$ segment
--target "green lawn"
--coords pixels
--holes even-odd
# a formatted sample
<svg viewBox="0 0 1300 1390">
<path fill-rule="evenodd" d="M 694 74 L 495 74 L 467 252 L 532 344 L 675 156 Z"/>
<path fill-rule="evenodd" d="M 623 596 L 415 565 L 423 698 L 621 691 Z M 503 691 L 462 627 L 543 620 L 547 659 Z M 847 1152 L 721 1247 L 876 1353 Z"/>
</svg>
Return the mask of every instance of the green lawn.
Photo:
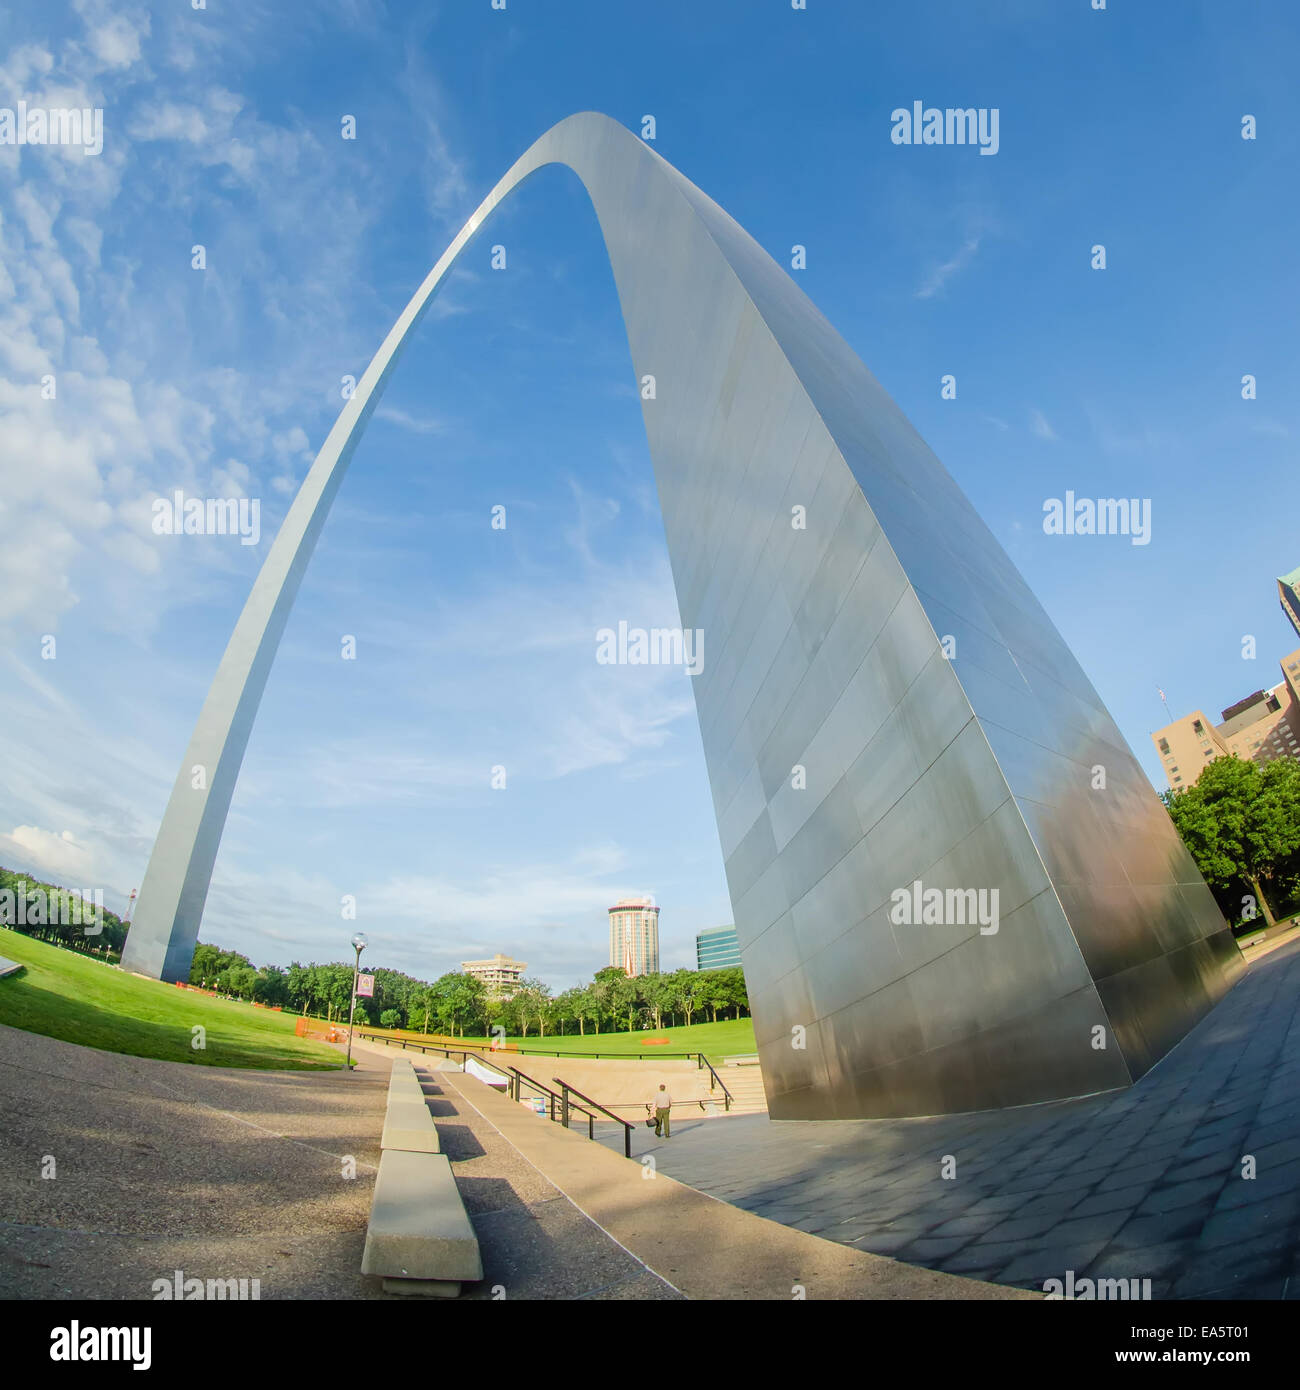
<svg viewBox="0 0 1300 1390">
<path fill-rule="evenodd" d="M 655 1031 L 612 1032 L 554 1035 L 549 1034 L 543 1039 L 533 1035 L 526 1039 L 508 1038 L 509 1044 L 525 1052 L 566 1052 L 584 1054 L 652 1056 L 684 1052 L 703 1052 L 712 1063 L 725 1056 L 753 1054 L 757 1051 L 751 1018 L 699 1024 Z M 457 1041 L 457 1045 L 488 1047 L 488 1038 L 467 1038 Z M 647 1038 L 668 1038 L 666 1045 L 644 1046 L 641 1041 Z M 407 1033 L 398 1035 L 416 1039 L 418 1034 Z"/>
<path fill-rule="evenodd" d="M 99 1049 L 137 1056 L 212 1066 L 270 1069 L 338 1069 L 340 1054 L 323 1044 L 294 1036 L 296 1016 L 223 1000 L 131 975 L 81 955 L 0 927 L 0 956 L 25 964 L 25 971 L 0 979 L 0 1023 Z M 191 1044 L 195 1024 L 206 1029 L 205 1048 L 196 1051 Z"/>
</svg>

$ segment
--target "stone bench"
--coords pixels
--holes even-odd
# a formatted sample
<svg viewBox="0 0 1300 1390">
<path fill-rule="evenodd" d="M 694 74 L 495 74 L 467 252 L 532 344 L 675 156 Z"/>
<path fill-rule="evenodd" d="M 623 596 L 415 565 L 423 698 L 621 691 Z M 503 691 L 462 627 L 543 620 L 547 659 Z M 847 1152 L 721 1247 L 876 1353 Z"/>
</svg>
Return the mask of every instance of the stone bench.
<svg viewBox="0 0 1300 1390">
<path fill-rule="evenodd" d="M 408 1076 L 395 1075 L 390 1081 L 388 1096 L 389 1101 L 396 1099 L 416 1101 L 423 1103 L 424 1099 L 423 1089 L 416 1077 L 412 1074 Z"/>
<path fill-rule="evenodd" d="M 481 1280 L 483 1273 L 477 1238 L 464 1208 L 448 1159 L 439 1153 L 415 1152 L 385 1147 L 376 1178 L 362 1264 L 362 1274 L 381 1276 L 385 1293 L 457 1297 L 462 1283 Z"/>
<path fill-rule="evenodd" d="M 381 1150 L 402 1150 L 427 1153 L 440 1153 L 438 1134 L 431 1115 L 424 1101 L 390 1096 L 386 1111 L 381 1143 Z"/>
</svg>

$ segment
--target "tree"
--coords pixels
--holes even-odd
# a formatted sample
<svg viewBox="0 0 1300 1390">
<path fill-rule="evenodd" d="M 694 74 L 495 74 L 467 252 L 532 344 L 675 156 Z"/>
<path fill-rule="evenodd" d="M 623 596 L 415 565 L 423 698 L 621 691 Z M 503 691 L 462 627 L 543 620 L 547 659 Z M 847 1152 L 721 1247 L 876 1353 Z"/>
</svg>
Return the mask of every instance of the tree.
<svg viewBox="0 0 1300 1390">
<path fill-rule="evenodd" d="M 379 1017 L 381 1027 L 388 1029 L 399 1029 L 403 1021 L 402 1013 L 399 1009 L 389 1008 L 381 1012 Z"/>
<path fill-rule="evenodd" d="M 585 1036 L 585 1022 L 596 1017 L 598 1009 L 590 987 L 577 987 L 573 992 L 573 1004 L 576 1018 L 579 1023 L 580 1036 Z"/>
<path fill-rule="evenodd" d="M 518 1026 L 520 1036 L 526 1039 L 530 1027 L 538 1027 L 539 1035 L 544 1037 L 550 995 L 549 986 L 534 977 L 521 980 L 518 988 L 509 1002 Z"/>
<path fill-rule="evenodd" d="M 289 967 L 286 979 L 288 1002 L 303 1015 L 307 1014 L 311 998 L 309 969 L 294 961 Z"/>
<path fill-rule="evenodd" d="M 218 978 L 223 982 L 223 991 L 240 999 L 251 1000 L 258 980 L 258 973 L 250 964 L 245 965 L 234 965 L 226 969 Z"/>
<path fill-rule="evenodd" d="M 617 1018 L 620 1013 L 620 999 L 628 980 L 626 973 L 619 966 L 608 966 L 596 972 L 589 990 L 595 1032 L 599 1034 L 601 1020 L 608 1018 Z"/>
<path fill-rule="evenodd" d="M 732 1008 L 734 1018 L 739 1018 L 742 1009 L 748 1013 L 749 1003 L 743 972 L 740 967 L 726 967 L 707 972 L 710 978 L 708 988 L 711 994 L 715 992 L 720 996 L 719 1009 Z"/>
<path fill-rule="evenodd" d="M 696 993 L 696 1000 L 698 1007 L 709 1012 L 711 1022 L 716 1023 L 718 1009 L 725 1007 L 728 1000 L 728 993 L 724 983 L 718 979 L 716 970 L 699 971 Z"/>
<path fill-rule="evenodd" d="M 629 977 L 622 971 L 615 968 L 617 978 L 610 979 L 610 998 L 611 1010 L 620 1021 L 626 1019 L 627 1031 L 633 1031 L 643 1007 L 640 977 Z"/>
<path fill-rule="evenodd" d="M 556 1027 L 562 1036 L 565 1031 L 565 1026 L 567 1022 L 577 1017 L 577 1005 L 576 998 L 578 991 L 572 988 L 563 992 L 551 1001 L 551 1006 L 549 1011 L 552 1024 Z"/>
<path fill-rule="evenodd" d="M 422 1019 L 421 1031 L 427 1035 L 429 1028 L 429 1021 L 435 1007 L 435 995 L 431 986 L 426 985 L 412 995 L 410 1003 L 410 1011 L 408 1015 L 408 1026 L 414 1027 L 417 1018 Z"/>
<path fill-rule="evenodd" d="M 687 1026 L 691 1025 L 693 1014 L 699 1006 L 700 972 L 682 969 L 673 973 L 679 1006 L 684 1014 Z"/>
<path fill-rule="evenodd" d="M 1290 758 L 1279 758 L 1262 767 L 1232 755 L 1209 762 L 1194 785 L 1180 792 L 1166 792 L 1161 796 L 1178 831 L 1207 883 L 1223 889 L 1239 879 L 1249 886 L 1267 927 L 1275 922 L 1264 888 L 1278 880 L 1280 888 L 1290 879 L 1300 852 L 1300 763 Z M 1246 916 L 1253 916 L 1248 902 Z"/>
<path fill-rule="evenodd" d="M 189 983 L 201 985 L 203 981 L 214 978 L 218 972 L 217 963 L 220 953 L 216 947 L 205 943 L 200 943 L 196 946 L 192 962 Z"/>
<path fill-rule="evenodd" d="M 678 992 L 672 976 L 661 973 L 654 973 L 640 978 L 642 996 L 651 1015 L 654 1029 L 659 1030 L 663 1027 L 662 1018 L 664 1013 L 674 1013 L 678 998 Z"/>
<path fill-rule="evenodd" d="M 468 1025 L 477 1024 L 481 1026 L 485 1015 L 486 991 L 482 981 L 462 972 L 447 972 L 430 987 L 433 998 L 432 1008 L 440 1029 L 453 1036 L 458 1026 L 462 1038 Z"/>
<path fill-rule="evenodd" d="M 288 978 L 285 972 L 278 967 L 269 965 L 262 968 L 257 974 L 253 989 L 253 999 L 268 1006 L 284 1005 L 288 1000 Z"/>
</svg>

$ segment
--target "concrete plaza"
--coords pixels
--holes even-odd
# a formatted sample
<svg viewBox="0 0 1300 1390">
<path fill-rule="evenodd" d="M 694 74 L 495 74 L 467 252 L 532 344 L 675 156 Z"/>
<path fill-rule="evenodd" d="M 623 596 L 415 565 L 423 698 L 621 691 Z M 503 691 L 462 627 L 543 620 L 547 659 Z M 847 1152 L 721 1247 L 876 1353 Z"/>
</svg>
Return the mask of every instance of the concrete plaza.
<svg viewBox="0 0 1300 1390">
<path fill-rule="evenodd" d="M 737 1206 L 826 1239 L 938 1270 L 1040 1290 L 1047 1278 L 1150 1278 L 1155 1298 L 1300 1298 L 1300 940 L 1289 940 L 1251 964 L 1246 976 L 1178 1047 L 1132 1088 L 1102 1096 L 1004 1111 L 908 1120 L 774 1122 L 760 1115 L 674 1122 L 673 1138 L 664 1144 L 642 1127 L 635 1133 L 636 1153 L 654 1152 L 661 1172 Z M 1243 1158 L 1254 1157 L 1256 1177 L 1243 1178 Z M 947 1154 L 955 1160 L 955 1177 L 940 1175 Z"/>
<path fill-rule="evenodd" d="M 0 1025 L 0 1298 L 151 1300 L 157 1280 L 257 1280 L 259 1299 L 390 1298 L 361 1268 L 393 1053 L 358 1045 L 355 1073 L 242 1071 L 119 1056 Z M 635 1300 L 791 1298 L 797 1286 L 814 1299 L 1025 1298 L 1024 1294 L 897 1263 L 767 1221 L 666 1179 L 532 1113 L 441 1060 L 416 1058 L 425 1098 L 480 1246 L 485 1278 L 465 1288 L 464 1298 Z"/>
</svg>

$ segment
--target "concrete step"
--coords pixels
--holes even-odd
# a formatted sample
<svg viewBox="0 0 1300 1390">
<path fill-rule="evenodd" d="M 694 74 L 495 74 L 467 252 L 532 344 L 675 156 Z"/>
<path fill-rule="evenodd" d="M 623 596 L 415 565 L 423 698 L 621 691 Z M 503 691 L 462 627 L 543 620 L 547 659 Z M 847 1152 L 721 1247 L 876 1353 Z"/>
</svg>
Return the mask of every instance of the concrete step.
<svg viewBox="0 0 1300 1390">
<path fill-rule="evenodd" d="M 718 1073 L 733 1099 L 730 1113 L 748 1113 L 763 1112 L 768 1109 L 761 1071 L 755 1066 L 729 1067 Z"/>
<path fill-rule="evenodd" d="M 444 1155 L 387 1149 L 382 1153 L 375 1185 L 362 1262 L 362 1273 L 383 1277 L 385 1291 L 455 1297 L 462 1282 L 482 1280 L 483 1274 L 477 1237 L 465 1211 L 448 1160 Z"/>
</svg>

